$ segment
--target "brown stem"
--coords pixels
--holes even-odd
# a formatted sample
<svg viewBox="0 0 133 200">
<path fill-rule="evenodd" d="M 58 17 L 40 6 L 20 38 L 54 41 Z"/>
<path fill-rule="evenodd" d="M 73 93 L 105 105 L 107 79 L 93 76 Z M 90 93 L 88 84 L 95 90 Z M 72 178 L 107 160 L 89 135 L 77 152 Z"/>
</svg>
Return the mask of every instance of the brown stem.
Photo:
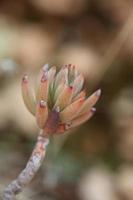
<svg viewBox="0 0 133 200">
<path fill-rule="evenodd" d="M 16 200 L 16 195 L 21 192 L 24 187 L 30 183 L 33 178 L 40 167 L 44 159 L 47 145 L 49 141 L 48 137 L 45 136 L 40 133 L 37 139 L 37 141 L 36 145 L 28 162 L 24 170 L 20 173 L 18 177 L 9 184 L 4 191 L 3 197 L 2 200 Z"/>
</svg>

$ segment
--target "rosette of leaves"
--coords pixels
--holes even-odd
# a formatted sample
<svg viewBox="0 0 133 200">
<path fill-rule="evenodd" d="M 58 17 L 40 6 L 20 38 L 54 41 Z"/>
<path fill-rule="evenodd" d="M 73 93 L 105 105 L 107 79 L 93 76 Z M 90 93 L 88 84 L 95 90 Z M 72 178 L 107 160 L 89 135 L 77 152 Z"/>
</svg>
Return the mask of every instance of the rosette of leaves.
<svg viewBox="0 0 133 200">
<path fill-rule="evenodd" d="M 70 64 L 62 67 L 58 72 L 55 66 L 50 68 L 47 64 L 41 69 L 38 80 L 37 89 L 33 92 L 29 82 L 28 76 L 26 74 L 22 80 L 22 91 L 24 102 L 27 108 L 36 118 L 37 123 L 39 128 L 43 130 L 44 134 L 50 135 L 55 134 L 62 134 L 67 131 L 71 129 L 80 125 L 90 119 L 93 115 L 96 109 L 94 107 L 99 98 L 101 94 L 101 90 L 100 89 L 95 92 L 89 97 L 86 96 L 86 92 L 84 88 L 84 79 L 83 75 L 79 72 L 75 66 Z"/>
</svg>

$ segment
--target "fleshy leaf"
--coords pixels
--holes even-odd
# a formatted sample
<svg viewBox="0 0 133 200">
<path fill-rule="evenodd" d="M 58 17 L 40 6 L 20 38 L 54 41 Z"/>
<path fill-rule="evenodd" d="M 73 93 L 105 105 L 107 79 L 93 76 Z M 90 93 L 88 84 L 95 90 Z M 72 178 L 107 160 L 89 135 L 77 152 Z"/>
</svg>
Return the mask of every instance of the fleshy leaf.
<svg viewBox="0 0 133 200">
<path fill-rule="evenodd" d="M 33 92 L 32 92 L 30 87 L 29 84 L 28 76 L 26 75 L 25 75 L 22 80 L 22 85 L 21 83 L 22 90 L 22 94 L 24 102 L 27 108 L 30 112 L 31 113 L 34 115 L 35 115 L 35 104 Z"/>
<path fill-rule="evenodd" d="M 63 90 L 65 86 L 65 83 L 60 83 L 62 84 L 59 84 L 55 91 L 54 97 L 55 103 L 58 97 L 61 93 Z"/>
<path fill-rule="evenodd" d="M 47 105 L 45 101 L 42 100 L 37 103 L 36 112 L 36 120 L 39 127 L 39 128 L 43 129 L 45 124 L 48 117 L 48 109 Z"/>
<path fill-rule="evenodd" d="M 48 79 L 50 85 L 53 81 L 56 73 L 56 67 L 53 66 L 53 67 L 49 69 L 48 74 Z"/>
<path fill-rule="evenodd" d="M 37 99 L 37 102 L 42 100 L 47 101 L 48 95 L 48 82 L 47 73 L 44 73 L 41 78 L 40 83 L 38 87 L 36 99 Z"/>
<path fill-rule="evenodd" d="M 86 93 L 83 88 L 84 84 L 84 77 L 78 71 L 74 65 L 70 64 L 63 66 L 56 74 L 56 67 L 49 68 L 47 63 L 40 71 L 38 79 L 36 94 L 36 100 L 34 97 L 29 86 L 28 76 L 25 76 L 22 82 L 22 91 L 25 105 L 32 114 L 36 115 L 37 124 L 42 130 L 43 128 L 44 133 L 51 135 L 52 134 L 62 134 L 70 128 L 75 127 L 83 123 L 90 118 L 93 114 L 95 109 L 91 107 L 93 107 L 98 100 L 101 94 L 101 90 L 99 90 L 94 93 L 86 99 Z"/>
<path fill-rule="evenodd" d="M 65 108 L 60 114 L 61 123 L 62 122 L 69 122 L 70 121 L 77 116 L 78 111 L 79 111 L 81 106 L 82 106 L 84 102 L 84 98 L 81 98 L 77 100 L 72 103 Z"/>
<path fill-rule="evenodd" d="M 94 106 L 100 97 L 101 93 L 101 90 L 100 89 L 95 92 L 85 100 L 84 104 L 82 105 L 80 110 L 79 113 L 82 114 L 86 112 L 88 112 L 86 111 L 92 109 L 90 108 Z"/>
<path fill-rule="evenodd" d="M 70 128 L 73 128 L 78 126 L 84 123 L 92 117 L 95 111 L 95 109 L 92 109 L 87 112 L 79 116 L 73 120 L 71 122 Z"/>
<path fill-rule="evenodd" d="M 56 76 L 55 81 L 55 87 L 57 88 L 61 83 L 65 83 L 68 84 L 68 68 L 64 66 L 61 70 L 60 68 L 60 70 Z"/>
<path fill-rule="evenodd" d="M 84 82 L 84 78 L 81 74 L 79 75 L 78 75 L 76 79 L 75 79 L 73 84 L 74 90 L 73 96 L 75 97 L 78 93 L 82 90 Z"/>
<path fill-rule="evenodd" d="M 82 90 L 74 99 L 73 97 L 73 101 L 77 100 L 78 99 L 87 97 L 86 96 L 86 94 L 85 90 Z"/>
<path fill-rule="evenodd" d="M 63 90 L 60 95 L 59 95 L 55 104 L 55 107 L 58 106 L 60 107 L 60 110 L 64 109 L 66 106 L 70 104 L 72 97 L 73 91 L 73 87 L 69 86 L 65 86 Z"/>
</svg>

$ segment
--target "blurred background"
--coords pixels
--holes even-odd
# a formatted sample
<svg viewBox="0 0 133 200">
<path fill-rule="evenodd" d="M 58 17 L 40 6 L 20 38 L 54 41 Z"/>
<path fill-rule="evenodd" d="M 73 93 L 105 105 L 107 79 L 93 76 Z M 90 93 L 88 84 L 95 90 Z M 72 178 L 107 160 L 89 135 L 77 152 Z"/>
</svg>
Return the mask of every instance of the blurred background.
<svg viewBox="0 0 133 200">
<path fill-rule="evenodd" d="M 35 120 L 26 109 L 22 100 L 20 87 L 22 74 L 28 73 L 34 79 L 40 68 L 46 63 L 59 66 L 70 63 L 74 64 L 82 71 L 85 76 L 86 84 L 89 95 L 98 88 L 102 88 L 102 97 L 96 106 L 97 111 L 94 117 L 85 124 L 68 135 L 52 138 L 49 146 L 44 164 L 28 188 L 25 189 L 19 197 L 20 200 L 32 199 L 33 200 L 74 200 L 133 200 L 133 0 L 113 0 L 109 1 L 105 0 L 1 0 L 0 3 L 0 192 L 13 179 L 17 176 L 19 172 L 23 169 L 30 155 L 36 140 L 38 130 L 36 126 Z"/>
</svg>

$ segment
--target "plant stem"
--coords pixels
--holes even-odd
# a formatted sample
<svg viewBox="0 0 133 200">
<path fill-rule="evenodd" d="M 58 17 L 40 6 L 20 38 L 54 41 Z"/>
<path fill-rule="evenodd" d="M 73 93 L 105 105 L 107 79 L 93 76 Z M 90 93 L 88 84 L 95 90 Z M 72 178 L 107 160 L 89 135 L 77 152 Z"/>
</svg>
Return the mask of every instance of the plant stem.
<svg viewBox="0 0 133 200">
<path fill-rule="evenodd" d="M 37 139 L 37 142 L 35 148 L 34 148 L 31 156 L 25 168 L 18 176 L 18 177 L 9 184 L 4 191 L 3 197 L 2 200 L 16 200 L 16 195 L 21 192 L 24 187 L 30 183 L 33 178 L 40 167 L 44 159 L 47 145 L 48 145 L 49 141 L 48 137 L 44 136 L 44 134 L 40 133 Z"/>
</svg>

